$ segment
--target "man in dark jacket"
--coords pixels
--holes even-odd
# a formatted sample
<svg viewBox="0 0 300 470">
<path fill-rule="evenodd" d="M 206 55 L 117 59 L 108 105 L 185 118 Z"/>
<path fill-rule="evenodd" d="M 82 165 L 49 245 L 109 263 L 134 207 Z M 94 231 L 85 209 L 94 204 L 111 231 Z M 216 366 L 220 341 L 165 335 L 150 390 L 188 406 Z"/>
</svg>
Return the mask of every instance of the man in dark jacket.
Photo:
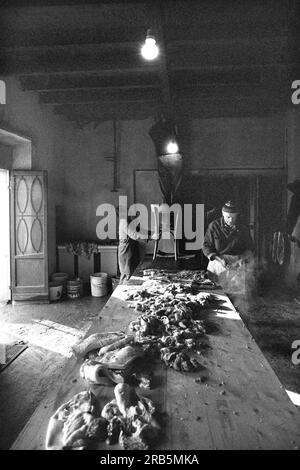
<svg viewBox="0 0 300 470">
<path fill-rule="evenodd" d="M 218 276 L 225 271 L 233 268 L 238 269 L 251 260 L 253 255 L 253 243 L 249 229 L 245 226 L 238 223 L 239 210 L 231 201 L 227 201 L 222 208 L 222 217 L 210 223 L 204 237 L 203 250 L 204 255 L 209 259 L 209 263 L 207 269 L 212 273 Z"/>
</svg>

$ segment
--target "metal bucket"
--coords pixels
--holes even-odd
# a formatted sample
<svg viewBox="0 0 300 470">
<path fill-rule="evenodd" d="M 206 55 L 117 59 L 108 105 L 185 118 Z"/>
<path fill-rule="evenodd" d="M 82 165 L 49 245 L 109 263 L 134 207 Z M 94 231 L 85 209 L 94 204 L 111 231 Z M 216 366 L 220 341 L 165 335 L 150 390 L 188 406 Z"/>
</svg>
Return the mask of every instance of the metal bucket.
<svg viewBox="0 0 300 470">
<path fill-rule="evenodd" d="M 107 291 L 108 275 L 107 273 L 99 272 L 100 273 L 95 273 L 92 275 L 90 275 L 91 291 L 91 295 L 95 297 L 100 297 L 105 296 L 107 295 Z"/>
<path fill-rule="evenodd" d="M 50 301 L 58 301 L 61 299 L 62 295 L 63 288 L 63 284 L 59 282 L 49 282 L 49 286 L 48 284 L 49 290 L 49 295 Z"/>
<path fill-rule="evenodd" d="M 80 278 L 76 278 L 78 279 L 75 279 L 67 281 L 67 294 L 68 298 L 72 299 L 79 298 L 82 294 L 82 282 Z"/>
<path fill-rule="evenodd" d="M 69 274 L 60 272 L 61 273 L 53 273 L 51 277 L 51 280 L 54 282 L 59 282 L 63 287 L 62 292 L 62 296 L 65 296 L 67 293 L 67 282 L 69 278 Z"/>
</svg>

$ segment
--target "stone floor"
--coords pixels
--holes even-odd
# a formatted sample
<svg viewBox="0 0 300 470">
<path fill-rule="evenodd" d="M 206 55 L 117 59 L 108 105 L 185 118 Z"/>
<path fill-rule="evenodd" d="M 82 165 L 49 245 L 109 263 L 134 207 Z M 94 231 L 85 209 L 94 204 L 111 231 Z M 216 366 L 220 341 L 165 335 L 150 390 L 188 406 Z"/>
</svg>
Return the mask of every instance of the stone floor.
<svg viewBox="0 0 300 470">
<path fill-rule="evenodd" d="M 0 304 L 0 343 L 9 344 L 17 340 L 28 341 L 29 347 L 0 373 L 0 449 L 9 449 L 16 438 L 39 403 L 61 378 L 61 372 L 65 363 L 70 355 L 70 348 L 80 338 L 86 334 L 92 322 L 100 313 L 108 298 L 84 297 L 80 299 L 72 300 L 65 299 L 58 303 L 16 306 Z"/>
<path fill-rule="evenodd" d="M 296 393 L 300 394 L 300 364 L 294 364 L 292 360 L 292 356 L 295 351 L 292 347 L 293 342 L 300 339 L 300 304 L 294 299 L 298 299 L 295 292 L 286 288 L 280 289 L 270 289 L 262 295 L 253 297 L 247 300 L 241 297 L 232 298 L 233 303 L 240 314 L 244 322 L 273 369 L 286 389 Z"/>
<path fill-rule="evenodd" d="M 38 404 L 57 382 L 62 379 L 61 375 L 62 369 L 70 353 L 70 347 L 87 332 L 93 320 L 98 316 L 108 298 L 84 297 L 76 300 L 65 300 L 47 305 L 20 306 L 0 305 L 0 343 L 9 343 L 17 339 L 28 341 L 29 347 L 0 374 L 0 449 L 9 449 Z M 231 299 L 254 338 L 285 388 L 300 395 L 300 365 L 292 364 L 292 342 L 300 338 L 300 304 L 296 303 L 294 293 L 277 289 L 249 299 L 237 296 Z"/>
</svg>

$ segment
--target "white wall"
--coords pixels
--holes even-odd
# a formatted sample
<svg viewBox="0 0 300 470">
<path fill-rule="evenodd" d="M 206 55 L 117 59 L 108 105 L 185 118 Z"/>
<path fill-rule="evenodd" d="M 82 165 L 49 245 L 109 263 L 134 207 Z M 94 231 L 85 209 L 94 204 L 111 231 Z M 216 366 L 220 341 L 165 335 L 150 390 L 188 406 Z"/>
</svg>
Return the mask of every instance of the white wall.
<svg viewBox="0 0 300 470">
<path fill-rule="evenodd" d="M 12 161 L 12 148 L 9 146 L 0 144 L 0 169 L 11 169 Z"/>
<path fill-rule="evenodd" d="M 74 124 L 70 124 L 64 136 L 63 156 L 64 166 L 64 196 L 61 208 L 61 219 L 65 222 L 61 235 L 63 239 L 96 239 L 96 228 L 97 222 L 96 207 L 103 202 L 117 204 L 119 194 L 111 192 L 113 185 L 113 164 L 105 159 L 113 154 L 113 122 L 103 122 L 97 126 L 89 125 L 81 129 Z M 284 166 L 285 140 L 285 119 L 282 115 L 267 118 L 211 119 L 187 121 L 178 126 L 182 137 L 182 146 L 185 167 L 193 169 L 214 168 L 275 168 Z M 123 194 L 128 194 L 129 204 L 133 202 L 133 173 L 135 169 L 156 169 L 157 161 L 154 146 L 149 134 L 149 130 L 153 122 L 151 118 L 139 121 L 121 121 L 119 144 L 120 154 L 120 184 Z"/>
<path fill-rule="evenodd" d="M 194 120 L 184 126 L 185 134 L 183 135 L 184 147 L 184 152 L 189 167 L 194 169 L 205 168 L 270 168 L 282 167 L 284 159 L 285 133 L 285 124 L 284 115 L 277 115 L 270 117 L 221 118 L 210 119 Z"/>
</svg>

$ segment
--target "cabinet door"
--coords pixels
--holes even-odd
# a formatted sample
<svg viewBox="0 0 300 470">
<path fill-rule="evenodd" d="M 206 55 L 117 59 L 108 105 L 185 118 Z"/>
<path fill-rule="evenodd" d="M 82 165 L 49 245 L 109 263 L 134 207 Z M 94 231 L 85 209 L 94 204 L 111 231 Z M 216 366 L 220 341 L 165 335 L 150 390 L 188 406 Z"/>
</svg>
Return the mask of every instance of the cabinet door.
<svg viewBox="0 0 300 470">
<path fill-rule="evenodd" d="M 47 248 L 47 173 L 44 171 L 23 171 L 20 170 L 11 172 L 11 245 L 12 301 L 48 301 L 48 271 Z"/>
</svg>

